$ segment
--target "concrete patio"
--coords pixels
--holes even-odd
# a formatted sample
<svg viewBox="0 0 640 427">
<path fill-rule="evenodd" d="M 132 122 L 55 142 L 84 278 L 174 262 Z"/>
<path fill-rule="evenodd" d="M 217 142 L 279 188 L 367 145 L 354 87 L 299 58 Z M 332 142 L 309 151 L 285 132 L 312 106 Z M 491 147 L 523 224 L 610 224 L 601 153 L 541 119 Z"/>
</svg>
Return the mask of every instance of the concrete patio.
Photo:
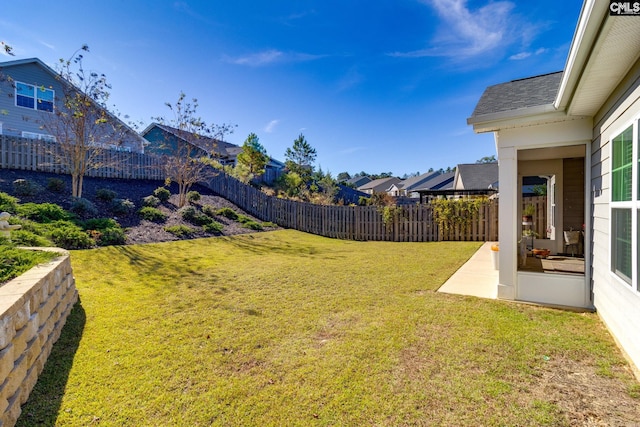
<svg viewBox="0 0 640 427">
<path fill-rule="evenodd" d="M 498 270 L 493 269 L 492 255 L 491 246 L 496 242 L 485 242 L 472 257 L 449 278 L 437 291 L 452 294 L 467 295 L 491 299 L 497 299 Z"/>
</svg>

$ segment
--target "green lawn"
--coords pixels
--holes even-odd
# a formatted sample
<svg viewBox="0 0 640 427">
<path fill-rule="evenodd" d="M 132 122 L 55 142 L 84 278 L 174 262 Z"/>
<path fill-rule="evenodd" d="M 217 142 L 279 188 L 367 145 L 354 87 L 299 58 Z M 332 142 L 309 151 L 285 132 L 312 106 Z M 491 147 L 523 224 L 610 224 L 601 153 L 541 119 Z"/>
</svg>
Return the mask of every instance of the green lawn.
<svg viewBox="0 0 640 427">
<path fill-rule="evenodd" d="M 248 235 L 71 252 L 80 299 L 17 425 L 191 426 L 376 425 L 563 425 L 566 421 L 555 402 L 536 391 L 544 365 L 559 358 L 594 365 L 604 377 L 625 363 L 597 316 L 438 293 L 436 289 L 479 247 L 480 243 L 392 243 L 331 240 L 289 230 Z M 629 376 L 621 379 L 633 387 Z"/>
</svg>

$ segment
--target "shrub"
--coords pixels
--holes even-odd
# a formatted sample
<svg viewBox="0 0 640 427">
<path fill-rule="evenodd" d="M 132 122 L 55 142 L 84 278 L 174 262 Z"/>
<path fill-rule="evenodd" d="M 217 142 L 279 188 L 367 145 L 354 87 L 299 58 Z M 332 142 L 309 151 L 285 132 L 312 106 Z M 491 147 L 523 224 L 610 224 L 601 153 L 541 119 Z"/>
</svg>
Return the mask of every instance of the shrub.
<svg viewBox="0 0 640 427">
<path fill-rule="evenodd" d="M 111 212 L 117 215 L 125 215 L 129 213 L 135 209 L 134 203 L 127 199 L 122 199 L 116 198 L 111 201 L 110 208 Z"/>
<path fill-rule="evenodd" d="M 209 233 L 220 234 L 223 230 L 224 226 L 220 223 L 216 221 L 210 221 L 212 222 L 203 225 L 203 230 Z"/>
<path fill-rule="evenodd" d="M 199 201 L 201 198 L 201 196 L 199 192 L 197 191 L 190 191 L 186 193 L 186 198 L 189 203 L 193 203 Z"/>
<path fill-rule="evenodd" d="M 118 227 L 111 227 L 105 229 L 99 230 L 100 236 L 96 239 L 99 246 L 120 245 L 124 244 L 126 240 L 125 232 L 122 228 Z"/>
<path fill-rule="evenodd" d="M 66 227 L 56 228 L 50 231 L 50 236 L 55 245 L 67 249 L 83 249 L 92 247 L 96 245 L 96 243 L 87 233 L 76 226 L 68 226 Z"/>
<path fill-rule="evenodd" d="M 268 228 L 274 228 L 278 227 L 278 225 L 272 222 L 263 222 L 262 225 L 263 227 Z"/>
<path fill-rule="evenodd" d="M 157 197 L 163 203 L 169 200 L 171 194 L 169 190 L 165 187 L 159 187 L 154 190 L 153 195 Z"/>
<path fill-rule="evenodd" d="M 5 239 L 0 246 L 0 258 L 3 262 L 0 265 L 0 283 L 7 281 L 27 271 L 32 267 L 36 265 L 50 260 L 58 256 L 56 253 L 43 251 L 34 251 L 24 250 L 16 248 Z"/>
<path fill-rule="evenodd" d="M 57 193 L 61 193 L 63 192 L 65 188 L 65 184 L 63 180 L 58 178 L 48 178 L 46 187 L 49 191 Z"/>
<path fill-rule="evenodd" d="M 196 209 L 192 206 L 184 206 L 178 210 L 178 214 L 182 217 L 181 218 L 187 221 L 191 221 L 196 217 L 197 213 Z"/>
<path fill-rule="evenodd" d="M 82 227 L 86 230 L 103 230 L 109 228 L 121 227 L 116 220 L 109 218 L 94 218 L 86 221 L 82 223 Z"/>
<path fill-rule="evenodd" d="M 149 196 L 144 197 L 142 201 L 143 206 L 156 207 L 161 203 L 160 199 L 157 197 L 153 195 L 149 195 Z"/>
<path fill-rule="evenodd" d="M 17 207 L 17 214 L 22 217 L 43 223 L 46 223 L 54 221 L 69 219 L 69 213 L 67 212 L 60 206 L 52 203 L 43 203 L 39 204 L 33 203 L 25 203 Z"/>
<path fill-rule="evenodd" d="M 117 192 L 114 191 L 114 190 L 103 188 L 96 190 L 96 194 L 95 197 L 100 200 L 108 202 L 114 200 L 117 196 Z"/>
<path fill-rule="evenodd" d="M 23 246 L 27 246 L 44 247 L 51 246 L 54 244 L 44 237 L 33 232 L 27 230 L 19 229 L 11 232 L 11 236 L 12 242 L 18 245 Z"/>
<path fill-rule="evenodd" d="M 30 180 L 22 179 L 18 179 L 13 182 L 13 189 L 15 194 L 22 196 L 32 196 L 36 194 L 42 190 L 42 187 L 36 183 Z"/>
<path fill-rule="evenodd" d="M 228 207 L 224 207 L 222 208 L 221 208 L 216 211 L 216 215 L 222 216 L 235 221 L 236 220 L 238 219 L 238 214 L 232 209 Z"/>
<path fill-rule="evenodd" d="M 216 211 L 214 207 L 210 205 L 203 205 L 201 208 L 202 212 L 208 216 L 212 217 L 216 215 Z"/>
<path fill-rule="evenodd" d="M 263 228 L 263 226 L 259 223 L 255 221 L 251 220 L 250 220 L 242 223 L 244 228 L 246 228 L 254 230 L 262 230 Z"/>
<path fill-rule="evenodd" d="M 149 221 L 158 222 L 162 221 L 166 219 L 166 215 L 161 211 L 157 208 L 147 206 L 142 208 L 138 211 L 139 215 L 144 219 Z"/>
<path fill-rule="evenodd" d="M 6 211 L 13 214 L 17 212 L 18 199 L 3 192 L 0 192 L 0 212 Z"/>
<path fill-rule="evenodd" d="M 70 211 L 82 217 L 86 217 L 95 216 L 98 212 L 95 206 L 92 202 L 87 199 L 83 198 L 75 198 L 70 208 Z"/>
<path fill-rule="evenodd" d="M 168 226 L 164 227 L 164 230 L 180 238 L 185 237 L 191 236 L 196 231 L 190 227 L 183 225 L 175 225 L 173 226 Z"/>
</svg>

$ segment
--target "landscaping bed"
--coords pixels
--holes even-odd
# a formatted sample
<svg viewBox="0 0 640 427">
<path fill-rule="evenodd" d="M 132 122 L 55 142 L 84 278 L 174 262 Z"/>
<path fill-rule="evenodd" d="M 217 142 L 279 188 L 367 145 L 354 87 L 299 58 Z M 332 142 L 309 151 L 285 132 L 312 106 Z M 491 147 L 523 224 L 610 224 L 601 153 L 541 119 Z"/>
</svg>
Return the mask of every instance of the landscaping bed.
<svg viewBox="0 0 640 427">
<path fill-rule="evenodd" d="M 214 211 L 226 208 L 231 209 L 251 221 L 249 224 L 228 218 L 223 215 L 210 215 L 221 227 L 206 229 L 202 226 L 186 219 L 181 215 L 177 205 L 177 186 L 173 184 L 166 187 L 171 195 L 168 201 L 161 203 L 156 207 L 164 216 L 163 220 L 152 221 L 144 219 L 139 212 L 144 205 L 143 199 L 154 194 L 155 190 L 165 185 L 163 181 L 140 180 L 106 179 L 85 177 L 84 182 L 83 198 L 95 206 L 97 212 L 86 217 L 103 218 L 110 218 L 116 221 L 124 231 L 126 239 L 121 243 L 130 244 L 147 243 L 216 236 L 225 236 L 276 229 L 275 224 L 263 223 L 245 212 L 225 199 L 214 195 L 212 191 L 200 185 L 193 186 L 192 190 L 197 192 L 201 197 L 192 204 L 200 212 L 205 205 Z M 0 169 L 0 191 L 16 197 L 23 203 L 51 203 L 56 204 L 67 210 L 73 209 L 74 201 L 70 194 L 71 176 L 16 170 Z M 132 204 L 126 211 L 114 213 L 112 200 L 106 200 L 100 196 L 110 193 L 118 200 L 127 201 Z M 15 184 L 16 180 L 23 180 L 34 185 L 37 189 L 31 195 L 24 192 L 16 192 Z M 61 188 L 53 190 L 51 184 L 52 180 L 61 182 Z"/>
</svg>

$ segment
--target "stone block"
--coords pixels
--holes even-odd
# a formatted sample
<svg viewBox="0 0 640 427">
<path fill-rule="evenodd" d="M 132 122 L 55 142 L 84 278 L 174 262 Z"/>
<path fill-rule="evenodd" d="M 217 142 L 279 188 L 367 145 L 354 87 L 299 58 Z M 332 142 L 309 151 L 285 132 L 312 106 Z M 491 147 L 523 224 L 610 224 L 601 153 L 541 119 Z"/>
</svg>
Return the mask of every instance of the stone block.
<svg viewBox="0 0 640 427">
<path fill-rule="evenodd" d="M 27 341 L 30 341 L 37 335 L 39 327 L 39 320 L 38 313 L 33 313 L 30 317 L 26 325 L 25 326 L 26 332 L 26 337 L 25 337 Z"/>
<path fill-rule="evenodd" d="M 16 332 L 15 329 L 14 319 L 10 316 L 5 316 L 0 319 L 0 348 L 4 348 L 11 344 Z"/>
<path fill-rule="evenodd" d="M 0 384 L 4 383 L 4 382 L 8 377 L 13 369 L 15 360 L 14 351 L 13 345 L 11 345 L 0 351 Z"/>
<path fill-rule="evenodd" d="M 32 366 L 32 369 L 29 369 L 23 382 L 20 392 L 19 400 L 21 405 L 26 403 L 31 392 L 35 386 L 37 382 L 38 378 L 38 373 L 36 368 Z"/>
<path fill-rule="evenodd" d="M 8 400 L 8 404 L 7 408 L 4 412 L 2 418 L 3 426 L 14 426 L 18 419 L 21 413 L 21 408 L 19 400 L 19 394 L 17 393 Z"/>
<path fill-rule="evenodd" d="M 28 321 L 31 315 L 30 308 L 30 304 L 27 299 L 22 306 L 16 310 L 15 314 L 13 315 L 14 319 L 14 325 L 16 330 L 22 329 Z"/>
<path fill-rule="evenodd" d="M 14 364 L 14 368 L 8 378 L 8 381 L 4 384 L 4 388 L 3 392 L 7 395 L 13 396 L 20 388 L 26 376 L 27 370 L 27 360 L 26 355 L 23 355 L 17 359 Z M 9 399 L 9 400 L 11 404 L 11 400 Z"/>
<path fill-rule="evenodd" d="M 24 328 L 19 331 L 17 331 L 12 342 L 14 349 L 14 354 L 16 358 L 23 354 L 26 349 L 27 345 L 27 341 L 25 338 L 25 333 L 26 329 Z"/>
</svg>

